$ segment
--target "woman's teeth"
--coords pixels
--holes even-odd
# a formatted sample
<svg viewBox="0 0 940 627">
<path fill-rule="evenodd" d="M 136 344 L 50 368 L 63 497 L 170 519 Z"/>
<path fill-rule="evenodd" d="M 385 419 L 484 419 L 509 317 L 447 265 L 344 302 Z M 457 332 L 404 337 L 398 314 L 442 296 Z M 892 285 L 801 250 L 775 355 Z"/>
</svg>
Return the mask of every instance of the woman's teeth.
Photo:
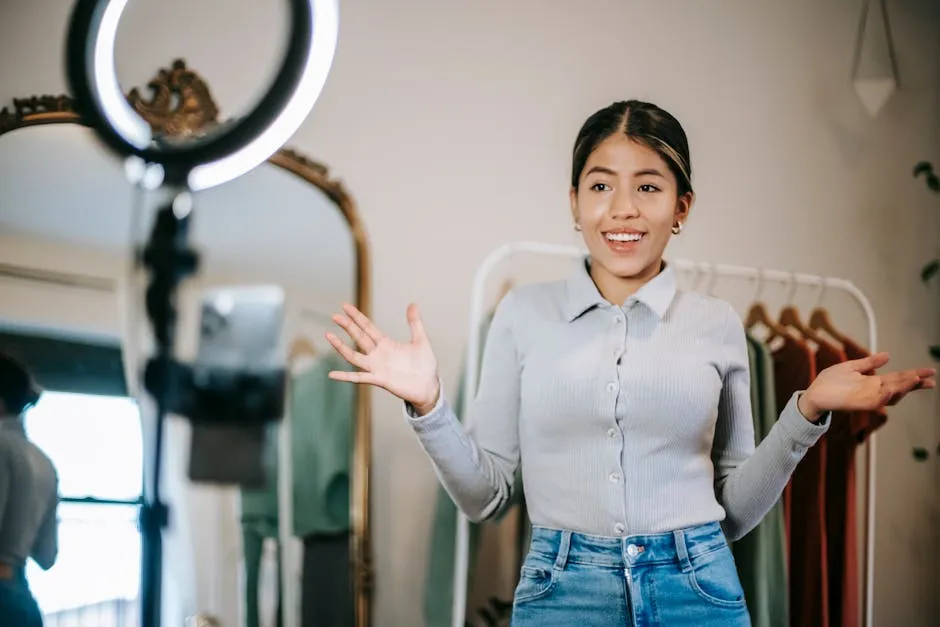
<svg viewBox="0 0 940 627">
<path fill-rule="evenodd" d="M 607 233 L 606 238 L 611 241 L 625 242 L 638 241 L 642 238 L 643 234 L 639 233 Z"/>
</svg>

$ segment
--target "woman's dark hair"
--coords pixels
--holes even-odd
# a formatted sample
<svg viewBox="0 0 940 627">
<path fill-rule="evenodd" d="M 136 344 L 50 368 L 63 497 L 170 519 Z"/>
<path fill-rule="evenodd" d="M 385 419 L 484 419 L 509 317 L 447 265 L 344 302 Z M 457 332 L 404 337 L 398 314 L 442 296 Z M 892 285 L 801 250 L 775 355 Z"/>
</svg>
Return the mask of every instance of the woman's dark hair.
<svg viewBox="0 0 940 627">
<path fill-rule="evenodd" d="M 0 399 L 3 403 L 6 413 L 18 415 L 38 402 L 41 393 L 36 387 L 29 372 L 22 364 L 11 357 L 0 353 Z"/>
<path fill-rule="evenodd" d="M 690 154 L 687 137 L 680 123 L 669 113 L 653 104 L 636 100 L 628 100 L 614 103 L 592 114 L 581 127 L 574 145 L 572 169 L 572 187 L 577 190 L 581 174 L 590 156 L 601 143 L 613 135 L 620 133 L 654 150 L 662 157 L 676 177 L 679 197 L 692 191 Z"/>
</svg>

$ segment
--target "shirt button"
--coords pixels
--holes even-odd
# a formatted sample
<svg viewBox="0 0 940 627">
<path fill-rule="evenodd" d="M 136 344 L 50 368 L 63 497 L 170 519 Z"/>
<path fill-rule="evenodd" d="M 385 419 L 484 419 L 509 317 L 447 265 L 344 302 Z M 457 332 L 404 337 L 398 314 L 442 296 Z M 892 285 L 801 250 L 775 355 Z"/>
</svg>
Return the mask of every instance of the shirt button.
<svg viewBox="0 0 940 627">
<path fill-rule="evenodd" d="M 639 552 L 639 551 L 638 547 L 634 544 L 629 544 L 627 547 L 627 553 L 629 557 L 633 558 L 637 556 Z"/>
<path fill-rule="evenodd" d="M 612 381 L 607 384 L 607 391 L 611 393 L 615 393 L 617 391 L 618 387 L 617 383 Z"/>
<path fill-rule="evenodd" d="M 621 523 L 619 523 L 619 522 L 615 524 L 614 529 L 616 534 L 623 534 L 625 530 L 625 526 Z"/>
<path fill-rule="evenodd" d="M 618 434 L 618 430 L 617 429 L 612 427 L 608 429 L 607 434 L 609 438 L 616 438 Z"/>
<path fill-rule="evenodd" d="M 616 472 L 609 474 L 609 478 L 611 482 L 619 482 L 621 478 L 620 474 Z"/>
<path fill-rule="evenodd" d="M 620 324 L 624 321 L 623 320 L 622 316 L 619 316 L 619 315 L 615 317 L 614 321 L 616 324 Z"/>
</svg>

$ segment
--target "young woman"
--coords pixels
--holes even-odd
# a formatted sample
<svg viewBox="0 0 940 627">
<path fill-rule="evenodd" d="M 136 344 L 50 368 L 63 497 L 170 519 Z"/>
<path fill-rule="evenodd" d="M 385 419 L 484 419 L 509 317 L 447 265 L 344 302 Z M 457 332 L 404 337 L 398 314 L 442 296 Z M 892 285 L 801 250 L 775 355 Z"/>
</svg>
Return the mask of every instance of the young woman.
<svg viewBox="0 0 940 627">
<path fill-rule="evenodd" d="M 517 287 L 500 302 L 488 333 L 470 432 L 463 428 L 442 393 L 435 358 L 415 305 L 407 309 L 412 338 L 406 344 L 390 339 L 350 304 L 334 319 L 359 346 L 356 352 L 328 333 L 334 349 L 360 371 L 330 373 L 333 379 L 379 386 L 404 400 L 408 419 L 452 498 L 472 521 L 491 517 L 509 502 L 515 472 L 520 465 L 533 536 L 514 598 L 513 625 L 748 625 L 749 619 L 728 541 L 740 538 L 759 523 L 779 497 L 803 454 L 827 431 L 832 410 L 872 410 L 895 402 L 913 390 L 935 387 L 934 369 L 875 374 L 889 359 L 884 353 L 824 369 L 806 390 L 793 394 L 771 433 L 755 449 L 749 390 L 748 358 L 743 324 L 729 304 L 697 293 L 678 290 L 672 268 L 662 258 L 670 236 L 680 233 L 694 203 L 688 143 L 679 121 L 653 104 L 633 101 L 616 103 L 593 114 L 582 127 L 574 146 L 570 199 L 574 228 L 581 232 L 590 254 L 568 280 Z"/>
<path fill-rule="evenodd" d="M 58 548 L 56 511 L 58 501 L 56 472 L 50 460 L 26 438 L 22 414 L 39 400 L 39 393 L 33 386 L 30 375 L 22 365 L 0 353 L 0 625 L 15 625 L 19 627 L 41 627 L 43 622 L 40 610 L 30 591 L 25 574 L 26 560 L 31 557 L 44 569 L 49 570 L 56 561 Z"/>
</svg>

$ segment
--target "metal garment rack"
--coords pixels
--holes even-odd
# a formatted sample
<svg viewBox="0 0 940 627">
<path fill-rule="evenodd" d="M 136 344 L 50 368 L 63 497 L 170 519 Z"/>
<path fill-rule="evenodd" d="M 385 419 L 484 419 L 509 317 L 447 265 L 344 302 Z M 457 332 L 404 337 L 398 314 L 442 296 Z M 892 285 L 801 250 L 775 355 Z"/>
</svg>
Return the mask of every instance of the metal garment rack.
<svg viewBox="0 0 940 627">
<path fill-rule="evenodd" d="M 577 247 L 526 241 L 506 243 L 492 251 L 482 262 L 475 275 L 472 294 L 468 346 L 464 372 L 466 389 L 472 391 L 464 394 L 463 405 L 460 410 L 464 426 L 468 428 L 472 416 L 468 410 L 476 391 L 482 348 L 480 344 L 480 326 L 484 316 L 486 288 L 491 274 L 505 261 L 518 255 L 567 257 L 573 260 L 584 256 L 586 251 Z M 868 329 L 868 350 L 873 354 L 877 349 L 877 330 L 875 314 L 869 300 L 857 286 L 845 279 L 743 266 L 707 263 L 679 259 L 668 261 L 676 270 L 704 273 L 714 278 L 727 277 L 785 284 L 794 288 L 798 285 L 812 286 L 822 290 L 835 289 L 849 294 L 859 305 L 865 316 Z M 876 433 L 872 433 L 866 442 L 865 499 L 866 514 L 864 559 L 865 565 L 865 578 L 863 596 L 864 626 L 872 627 L 873 590 L 874 570 Z M 455 549 L 455 565 L 452 616 L 452 627 L 464 627 L 465 621 L 469 571 L 469 519 L 458 509 Z"/>
</svg>

